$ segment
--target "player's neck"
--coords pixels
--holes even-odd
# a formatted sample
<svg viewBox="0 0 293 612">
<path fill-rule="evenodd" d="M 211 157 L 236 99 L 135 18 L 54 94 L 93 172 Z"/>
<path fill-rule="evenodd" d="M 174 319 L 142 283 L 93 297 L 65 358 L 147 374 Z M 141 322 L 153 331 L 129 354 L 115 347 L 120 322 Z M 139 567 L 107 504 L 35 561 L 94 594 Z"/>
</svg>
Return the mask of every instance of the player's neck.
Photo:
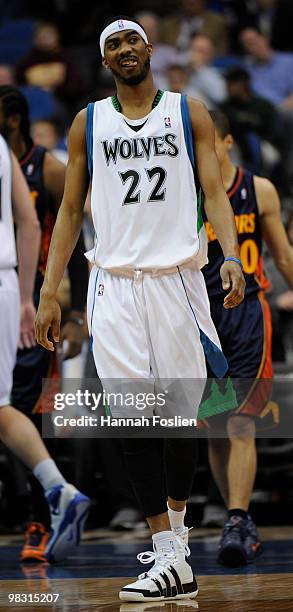
<svg viewBox="0 0 293 612">
<path fill-rule="evenodd" d="M 221 172 L 223 184 L 226 191 L 228 191 L 233 183 L 236 175 L 237 169 L 228 157 L 227 159 L 225 159 L 221 165 Z"/>
<path fill-rule="evenodd" d="M 121 106 L 121 112 L 130 119 L 139 119 L 144 117 L 151 112 L 154 98 L 157 90 L 154 85 L 151 73 L 149 73 L 145 79 L 138 86 L 130 86 L 117 82 L 117 96 Z"/>
<path fill-rule="evenodd" d="M 27 151 L 27 144 L 26 144 L 24 139 L 23 138 L 20 134 L 12 134 L 9 139 L 9 143 L 11 148 L 17 159 L 20 159 L 24 156 Z"/>
</svg>

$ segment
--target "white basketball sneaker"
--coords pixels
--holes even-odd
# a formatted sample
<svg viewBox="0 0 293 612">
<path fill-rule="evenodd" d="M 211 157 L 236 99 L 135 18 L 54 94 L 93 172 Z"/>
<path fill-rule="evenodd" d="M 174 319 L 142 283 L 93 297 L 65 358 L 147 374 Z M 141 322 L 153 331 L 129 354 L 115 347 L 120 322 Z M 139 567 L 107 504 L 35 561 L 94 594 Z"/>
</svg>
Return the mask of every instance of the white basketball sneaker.
<svg viewBox="0 0 293 612">
<path fill-rule="evenodd" d="M 86 496 L 78 491 L 73 485 L 67 483 L 53 487 L 46 493 L 46 498 L 49 506 L 51 519 L 51 533 L 46 547 L 45 556 L 48 561 L 60 561 L 66 558 L 74 549 L 79 544 L 84 524 L 88 514 L 90 506 L 90 499 Z"/>
<path fill-rule="evenodd" d="M 140 553 L 137 557 L 140 562 L 146 564 L 154 561 L 154 565 L 149 571 L 138 576 L 138 580 L 123 587 L 119 594 L 120 600 L 131 602 L 146 602 L 184 599 L 195 598 L 198 592 L 197 584 L 193 574 L 192 569 L 185 557 L 190 557 L 190 551 L 187 545 L 185 545 L 181 538 L 175 535 L 171 548 L 158 551 L 154 544 L 154 552 L 148 552 Z"/>
<path fill-rule="evenodd" d="M 172 531 L 179 537 L 180 537 L 185 545 L 188 546 L 189 538 L 189 531 L 193 528 L 189 528 L 185 526 L 177 528 L 172 528 Z"/>
</svg>

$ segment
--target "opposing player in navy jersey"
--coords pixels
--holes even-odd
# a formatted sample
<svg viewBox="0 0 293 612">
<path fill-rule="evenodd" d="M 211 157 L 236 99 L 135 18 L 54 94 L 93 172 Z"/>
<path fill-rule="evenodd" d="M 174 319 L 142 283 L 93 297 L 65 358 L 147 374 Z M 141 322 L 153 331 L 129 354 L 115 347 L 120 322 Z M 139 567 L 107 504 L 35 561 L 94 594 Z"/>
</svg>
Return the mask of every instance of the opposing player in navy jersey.
<svg viewBox="0 0 293 612">
<path fill-rule="evenodd" d="M 223 261 L 220 245 L 210 222 L 204 217 L 208 240 L 209 264 L 203 269 L 211 305 L 211 313 L 229 365 L 229 373 L 233 379 L 239 405 L 235 412 L 217 417 L 220 423 L 227 419 L 226 427 L 227 437 L 209 439 L 209 458 L 212 471 L 228 510 L 229 515 L 220 544 L 218 558 L 221 563 L 229 565 L 245 564 L 253 561 L 261 546 L 255 525 L 248 513 L 249 505 L 257 468 L 257 454 L 255 440 L 256 420 L 263 412 L 270 398 L 272 375 L 271 336 L 271 319 L 269 306 L 265 298 L 265 289 L 269 287 L 263 271 L 262 246 L 265 241 L 277 267 L 291 288 L 293 287 L 293 251 L 281 220 L 279 197 L 273 184 L 267 179 L 256 176 L 232 163 L 229 153 L 234 143 L 227 118 L 221 111 L 212 111 L 211 115 L 214 121 L 216 130 L 216 150 L 220 165 L 223 182 L 235 216 L 241 260 L 246 281 L 245 299 L 238 308 L 230 312 L 223 308 L 224 291 L 219 280 L 219 271 Z"/>
<path fill-rule="evenodd" d="M 88 301 L 88 323 L 92 333 L 94 358 L 98 373 L 107 388 L 117 380 L 140 379 L 139 383 L 153 388 L 154 378 L 167 378 L 172 395 L 171 378 L 180 387 L 185 377 L 190 379 L 197 392 L 184 394 L 183 411 L 189 401 L 194 417 L 202 394 L 201 382 L 206 380 L 205 352 L 216 375 L 223 376 L 227 367 L 210 315 L 206 289 L 200 268 L 206 260 L 206 237 L 199 214 L 197 219 L 197 195 L 194 177 L 193 141 L 196 147 L 198 168 L 210 221 L 216 225 L 226 259 L 221 269 L 222 280 L 229 291 L 225 299 L 226 308 L 235 307 L 243 298 L 244 287 L 233 215 L 222 184 L 214 146 L 214 129 L 207 111 L 200 103 L 173 93 L 159 91 L 155 88 L 150 67 L 152 48 L 141 25 L 130 18 L 118 17 L 106 25 L 100 35 L 100 48 L 104 66 L 114 74 L 118 95 L 92 103 L 75 117 L 69 136 L 69 157 L 64 195 L 54 230 L 36 324 L 37 340 L 52 352 L 55 345 L 47 339 L 50 327 L 55 341 L 59 339 L 60 310 L 56 301 L 56 291 L 80 229 L 85 195 L 91 181 L 91 208 L 98 241 L 90 256 L 94 264 L 90 281 Z M 154 562 L 153 568 L 138 577 L 137 581 L 122 588 L 120 598 L 125 601 L 146 602 L 194 598 L 197 594 L 197 585 L 186 557 L 191 554 L 187 544 L 188 529 L 184 525 L 184 517 L 195 468 L 196 443 L 194 439 L 152 439 L 144 431 L 142 437 L 124 441 L 125 460 L 138 499 L 152 532 L 154 551 L 138 555 L 142 563 Z"/>
<path fill-rule="evenodd" d="M 30 135 L 29 109 L 26 99 L 17 88 L 10 86 L 0 86 L 0 129 L 18 159 L 30 191 L 32 204 L 36 210 L 41 229 L 41 244 L 34 288 L 34 305 L 38 307 L 40 290 L 43 281 L 50 241 L 57 213 L 63 194 L 65 175 L 65 166 L 56 159 L 43 147 L 34 145 Z M 28 335 L 24 337 L 22 348 L 18 350 L 13 376 L 13 385 L 11 399 L 13 406 L 29 416 L 41 432 L 42 410 L 42 379 L 58 375 L 57 362 L 48 352 L 34 342 L 34 337 Z M 62 340 L 67 340 L 68 344 L 67 352 L 64 358 L 74 357 L 80 352 L 83 339 L 84 308 L 86 300 L 88 274 L 86 262 L 83 255 L 85 249 L 82 233 L 68 265 L 71 288 L 71 311 L 67 322 L 62 329 Z M 21 553 L 21 561 L 45 561 L 48 542 L 48 531 L 50 527 L 50 520 L 42 489 L 33 478 L 32 482 L 32 492 L 34 520 L 28 527 L 24 547 Z"/>
</svg>

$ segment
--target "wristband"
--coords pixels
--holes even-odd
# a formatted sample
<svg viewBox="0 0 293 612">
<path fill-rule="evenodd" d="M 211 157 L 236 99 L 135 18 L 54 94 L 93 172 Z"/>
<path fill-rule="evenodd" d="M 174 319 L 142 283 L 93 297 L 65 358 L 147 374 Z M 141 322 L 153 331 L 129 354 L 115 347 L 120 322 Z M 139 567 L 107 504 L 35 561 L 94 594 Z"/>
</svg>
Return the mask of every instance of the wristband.
<svg viewBox="0 0 293 612">
<path fill-rule="evenodd" d="M 243 266 L 241 260 L 239 258 L 233 257 L 226 257 L 225 256 L 224 261 L 233 261 L 239 265 L 241 269 L 242 270 L 243 270 Z"/>
</svg>

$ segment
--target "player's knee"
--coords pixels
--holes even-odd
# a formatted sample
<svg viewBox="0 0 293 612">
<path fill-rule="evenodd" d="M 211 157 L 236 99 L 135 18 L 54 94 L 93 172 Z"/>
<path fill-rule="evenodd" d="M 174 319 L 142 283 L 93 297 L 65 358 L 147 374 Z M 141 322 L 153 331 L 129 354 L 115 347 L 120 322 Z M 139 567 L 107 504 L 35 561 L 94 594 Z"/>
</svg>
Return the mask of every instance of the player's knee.
<svg viewBox="0 0 293 612">
<path fill-rule="evenodd" d="M 227 425 L 227 432 L 231 443 L 235 442 L 248 443 L 255 438 L 255 423 L 252 418 L 240 415 L 234 415 L 229 418 Z"/>
</svg>

